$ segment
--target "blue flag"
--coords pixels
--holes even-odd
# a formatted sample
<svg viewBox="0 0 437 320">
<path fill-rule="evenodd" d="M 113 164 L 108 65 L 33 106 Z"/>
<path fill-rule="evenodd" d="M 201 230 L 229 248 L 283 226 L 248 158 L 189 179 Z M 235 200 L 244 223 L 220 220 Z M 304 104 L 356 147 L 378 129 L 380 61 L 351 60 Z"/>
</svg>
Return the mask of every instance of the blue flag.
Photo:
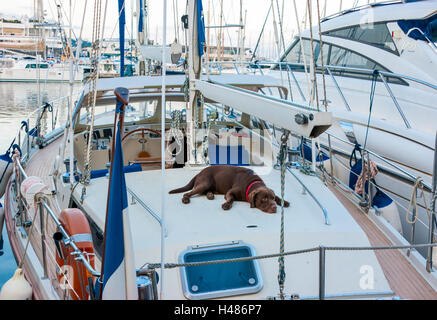
<svg viewBox="0 0 437 320">
<path fill-rule="evenodd" d="M 109 198 L 107 210 L 105 234 L 105 244 L 102 269 L 102 299 L 118 300 L 133 299 L 138 299 L 136 284 L 136 274 L 130 229 L 127 209 L 128 205 L 125 177 L 123 167 L 123 157 L 120 128 L 120 121 L 117 124 L 117 132 L 115 136 L 115 147 L 112 168 L 110 174 L 110 185 Z"/>
</svg>

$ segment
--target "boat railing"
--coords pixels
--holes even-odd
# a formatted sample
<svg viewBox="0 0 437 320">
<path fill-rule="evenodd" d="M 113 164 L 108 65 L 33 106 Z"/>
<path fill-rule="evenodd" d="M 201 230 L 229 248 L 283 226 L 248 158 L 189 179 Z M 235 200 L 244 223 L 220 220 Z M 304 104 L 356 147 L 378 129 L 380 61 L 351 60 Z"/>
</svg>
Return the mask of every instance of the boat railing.
<svg viewBox="0 0 437 320">
<path fill-rule="evenodd" d="M 330 133 L 326 133 L 328 136 L 329 145 L 331 137 L 335 139 L 358 149 L 361 153 L 361 158 L 363 162 L 370 163 L 370 155 L 371 156 L 381 161 L 394 170 L 388 170 L 377 165 L 379 170 L 395 178 L 400 179 L 410 184 L 416 191 L 421 188 L 431 193 L 431 203 L 427 205 L 425 201 L 423 206 L 429 214 L 427 222 L 422 221 L 417 215 L 415 206 L 413 206 L 412 216 L 414 220 L 420 221 L 428 231 L 428 240 L 430 245 L 434 243 L 436 234 L 435 230 L 437 221 L 435 203 L 437 195 L 436 192 L 436 182 L 437 150 L 434 154 L 434 173 L 432 186 L 423 181 L 422 177 L 413 174 L 392 161 L 388 160 L 367 148 L 355 144 Z M 359 201 L 359 206 L 368 211 L 371 207 L 377 212 L 381 211 L 373 205 L 372 191 L 380 187 L 375 184 L 370 177 L 370 170 L 367 170 L 367 176 L 362 175 L 362 185 L 369 181 L 367 185 L 367 191 L 363 190 L 361 195 L 333 175 L 333 170 L 332 159 L 333 155 L 332 146 L 320 145 L 323 149 L 328 150 L 329 154 L 331 170 L 331 177 L 336 184 L 340 184 L 342 189 L 346 189 L 349 194 L 353 194 Z M 432 265 L 432 255 L 433 247 L 431 246 L 428 251 L 426 257 L 426 267 L 429 273 Z M 414 231 L 417 223 L 412 223 L 411 237 L 408 241 L 414 245 Z M 409 214 L 409 209 L 404 208 L 401 204 L 393 200 Z M 410 204 L 417 200 L 413 199 L 414 195 L 411 194 Z M 342 156 L 350 156 L 347 153 Z M 342 151 L 334 151 L 339 153 Z M 355 174 L 358 178 L 359 174 Z M 322 166 L 319 167 L 324 170 Z"/>
<path fill-rule="evenodd" d="M 367 170 L 367 176 L 362 175 L 362 185 L 365 186 L 367 181 L 371 181 L 367 185 L 367 190 L 359 194 L 339 179 L 334 176 L 332 167 L 333 151 L 331 144 L 331 138 L 356 148 L 360 151 L 363 162 L 370 163 L 371 157 L 378 160 L 386 165 L 385 167 L 378 166 L 378 169 L 391 176 L 405 181 L 414 187 L 421 188 L 433 194 L 435 193 L 435 187 L 430 185 L 419 176 L 410 172 L 393 161 L 389 160 L 367 148 L 356 144 L 328 132 L 326 132 L 328 138 L 329 146 L 318 143 L 319 151 L 322 149 L 329 151 L 329 158 L 331 162 L 331 170 L 329 174 L 321 164 L 319 168 L 324 174 L 328 174 L 335 185 L 339 186 L 349 194 L 353 195 L 356 201 L 366 212 L 373 208 L 377 214 L 381 211 L 373 204 L 372 191 L 377 190 L 378 186 L 374 183 L 370 177 L 370 170 Z M 320 208 L 325 218 L 325 224 L 330 224 L 327 210 L 319 200 L 312 194 L 310 190 L 298 177 L 291 169 L 294 167 L 298 168 L 303 166 L 307 168 L 305 157 L 301 157 L 302 163 L 296 167 L 290 162 L 286 171 L 293 175 Z M 437 221 L 436 216 L 435 207 L 431 206 L 426 208 L 431 213 L 427 222 L 422 221 L 419 217 L 418 220 L 426 227 L 429 232 L 429 240 L 430 244 L 434 243 L 435 225 Z M 279 150 L 279 143 L 272 137 L 268 138 L 243 125 L 235 119 L 228 118 L 230 121 L 247 130 L 273 146 Z M 432 263 L 432 247 L 426 256 L 428 266 Z M 205 103 L 204 105 L 209 109 L 214 110 L 218 106 Z M 301 155 L 300 150 L 296 150 L 290 149 L 288 153 L 292 153 Z M 343 156 L 349 157 L 350 154 L 343 153 Z M 301 139 L 301 137 L 292 133 L 296 138 Z M 414 243 L 413 237 L 409 242 Z M 346 168 L 349 172 L 351 168 Z M 358 179 L 359 174 L 355 174 Z M 408 210 L 404 208 L 408 215 Z M 437 158 L 434 162 L 437 164 Z M 342 151 L 337 150 L 338 153 Z"/>
<path fill-rule="evenodd" d="M 100 273 L 93 268 L 89 262 L 88 256 L 80 250 L 73 239 L 68 234 L 60 222 L 51 208 L 49 203 L 49 199 L 41 194 L 35 194 L 35 201 L 38 205 L 38 209 L 35 209 L 33 221 L 36 221 L 36 216 L 38 216 L 41 223 L 40 227 L 42 256 L 42 264 L 44 272 L 44 276 L 47 277 L 48 273 L 48 265 L 46 257 L 47 247 L 45 232 L 46 234 L 46 224 L 42 223 L 45 221 L 45 213 L 47 213 L 51 220 L 55 224 L 57 229 L 62 235 L 62 240 L 65 245 L 72 248 L 71 256 L 75 256 L 76 261 L 81 262 L 90 274 L 95 277 L 99 277 Z M 26 210 L 27 214 L 29 213 L 25 201 L 21 195 L 20 188 L 20 183 L 28 177 L 22 165 L 19 157 L 13 157 L 14 163 L 17 169 L 15 173 L 16 174 L 15 181 L 16 190 L 15 191 L 17 195 L 18 207 L 22 209 L 21 211 Z M 26 225 L 28 217 L 21 217 L 21 223 Z M 29 233 L 27 237 L 32 236 Z M 56 263 L 55 258 L 53 263 Z"/>
<path fill-rule="evenodd" d="M 392 100 L 397 112 L 401 117 L 406 128 L 411 128 L 411 125 L 404 112 L 390 85 L 391 79 L 399 79 L 403 81 L 410 81 L 434 90 L 437 92 L 437 85 L 428 82 L 414 77 L 381 70 L 359 68 L 342 66 L 326 65 L 320 65 L 316 64 L 315 66 L 317 70 L 325 69 L 335 86 L 347 111 L 351 111 L 351 107 L 346 98 L 335 76 L 335 72 L 351 72 L 365 75 L 371 77 L 375 76 L 375 80 L 380 79 L 389 96 Z M 310 99 L 306 99 L 302 89 L 292 69 L 303 69 L 310 70 L 310 66 L 303 63 L 278 62 L 266 61 L 257 61 L 256 63 L 246 62 L 240 62 L 234 64 L 236 69 L 238 64 L 247 66 L 245 71 L 252 70 L 253 75 L 258 72 L 262 75 L 264 75 L 261 65 L 271 65 L 273 69 L 276 65 L 282 73 L 282 71 L 287 72 L 287 75 L 291 76 L 302 99 L 305 102 Z M 291 93 L 291 82 L 288 81 L 290 91 Z M 215 66 L 221 62 L 214 62 Z M 292 99 L 292 95 L 290 93 L 290 99 Z M 243 72 L 238 71 L 239 74 Z"/>
<path fill-rule="evenodd" d="M 326 294 L 326 255 L 328 251 L 348 251 L 350 252 L 392 250 L 408 250 L 422 248 L 432 248 L 437 246 L 437 242 L 430 244 L 401 245 L 391 246 L 363 246 L 359 247 L 345 246 L 328 246 L 320 245 L 316 247 L 301 249 L 279 253 L 237 258 L 214 260 L 196 262 L 174 263 L 151 263 L 147 262 L 143 264 L 140 270 L 145 270 L 154 271 L 163 267 L 165 269 L 198 267 L 217 264 L 232 263 L 276 258 L 309 253 L 318 252 L 319 257 L 318 270 L 318 296 L 305 297 L 301 297 L 297 294 L 279 296 L 271 296 L 265 297 L 269 300 L 280 300 L 315 299 L 324 300 L 327 298 L 358 298 L 394 297 L 395 293 L 391 291 L 374 291 L 359 293 L 350 293 Z"/>
<path fill-rule="evenodd" d="M 135 200 L 137 202 L 151 215 L 159 224 L 164 233 L 164 236 L 167 237 L 167 231 L 165 227 L 162 223 L 162 220 L 157 213 L 156 213 L 139 197 L 133 190 L 128 187 L 127 186 L 127 191 L 132 197 L 132 203 L 130 204 L 135 204 Z"/>
<path fill-rule="evenodd" d="M 425 38 L 427 42 L 435 51 L 437 54 L 437 45 L 430 39 L 428 37 L 421 29 L 417 27 L 412 27 L 414 28 L 409 29 L 407 33 L 406 32 L 406 36 L 409 36 L 410 33 L 414 31 L 417 31 Z"/>
<path fill-rule="evenodd" d="M 31 151 L 34 146 L 44 147 L 48 141 L 48 137 L 52 135 L 56 138 L 57 137 L 56 132 L 60 135 L 65 127 L 66 122 L 68 126 L 68 114 L 70 95 L 64 96 L 46 102 L 31 112 L 22 120 L 13 142 L 20 147 L 21 155 L 21 161 L 24 163 L 28 161 L 30 157 Z M 73 96 L 77 96 L 76 92 Z"/>
</svg>

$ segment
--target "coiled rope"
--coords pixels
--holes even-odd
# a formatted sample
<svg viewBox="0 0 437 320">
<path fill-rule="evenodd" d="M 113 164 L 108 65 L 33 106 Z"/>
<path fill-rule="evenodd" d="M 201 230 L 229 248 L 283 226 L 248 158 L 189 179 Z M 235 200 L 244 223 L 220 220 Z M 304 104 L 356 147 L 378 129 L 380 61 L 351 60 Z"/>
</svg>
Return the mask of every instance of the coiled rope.
<svg viewBox="0 0 437 320">
<path fill-rule="evenodd" d="M 409 206 L 407 211 L 406 212 L 406 219 L 407 223 L 411 224 L 415 224 L 417 222 L 418 218 L 418 214 L 415 215 L 413 220 L 409 220 L 408 215 L 409 214 L 412 207 L 414 206 L 414 212 L 418 213 L 417 206 L 417 193 L 418 189 L 421 189 L 421 196 L 423 200 L 424 204 L 424 207 L 429 218 L 430 213 L 427 205 L 424 191 L 422 181 L 423 183 L 423 179 L 420 177 L 418 177 L 415 182 L 413 188 L 412 194 L 409 202 Z"/>
</svg>

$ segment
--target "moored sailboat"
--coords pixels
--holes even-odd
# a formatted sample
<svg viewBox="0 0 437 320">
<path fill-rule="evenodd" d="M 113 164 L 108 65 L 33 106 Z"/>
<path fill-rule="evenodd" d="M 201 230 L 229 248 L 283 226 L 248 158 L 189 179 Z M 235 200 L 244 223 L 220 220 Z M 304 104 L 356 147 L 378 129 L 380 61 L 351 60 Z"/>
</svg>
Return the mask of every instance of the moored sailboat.
<svg viewBox="0 0 437 320">
<path fill-rule="evenodd" d="M 202 19 L 199 1 L 192 0 L 188 5 L 190 42 L 189 85 L 183 76 L 139 77 L 102 79 L 86 86 L 65 126 L 44 135 L 40 132 L 40 145 L 21 155 L 17 148 L 13 153 L 14 171 L 8 182 L 5 201 L 8 233 L 17 258 L 32 286 L 35 299 L 93 299 L 104 298 L 179 299 L 238 298 L 244 299 L 389 298 L 397 296 L 414 299 L 416 293 L 408 283 L 395 291 L 384 272 L 387 267 L 376 250 L 399 250 L 388 243 L 376 247 L 366 230 L 378 231 L 370 220 L 358 222 L 355 215 L 358 209 L 346 204 L 328 183 L 330 177 L 311 169 L 299 155 L 299 150 L 290 148 L 290 133 L 306 139 L 316 139 L 332 125 L 332 114 L 263 94 L 267 90 L 277 90 L 287 97 L 288 90 L 272 77 L 244 75 L 200 76 L 202 47 L 197 46 L 202 29 L 196 26 Z M 266 214 L 244 202 L 236 202 L 230 211 L 222 211 L 223 195 L 216 195 L 211 201 L 202 196 L 193 198 L 190 204 L 182 203 L 178 195 L 167 194 L 170 190 L 184 185 L 201 170 L 211 163 L 245 166 L 255 171 L 276 194 L 292 203 L 288 209 L 281 205 L 279 214 Z M 116 211 L 125 236 L 133 238 L 130 246 L 123 236 L 112 246 L 108 239 L 109 219 Z M 414 268 L 408 270 L 408 276 L 431 298 L 435 297 L 432 276 L 422 277 Z M 108 188 L 115 180 L 116 166 L 123 183 L 115 189 L 121 198 L 112 198 Z M 403 267 L 410 265 L 397 251 L 388 260 Z M 280 127 L 282 136 L 278 143 L 266 123 Z M 107 259 L 109 251 L 118 253 L 117 264 L 110 268 Z M 114 273 L 124 279 L 115 286 L 107 286 Z M 122 207 L 114 211 L 109 203 L 121 200 Z M 138 292 L 132 292 L 132 277 L 136 282 Z"/>
</svg>

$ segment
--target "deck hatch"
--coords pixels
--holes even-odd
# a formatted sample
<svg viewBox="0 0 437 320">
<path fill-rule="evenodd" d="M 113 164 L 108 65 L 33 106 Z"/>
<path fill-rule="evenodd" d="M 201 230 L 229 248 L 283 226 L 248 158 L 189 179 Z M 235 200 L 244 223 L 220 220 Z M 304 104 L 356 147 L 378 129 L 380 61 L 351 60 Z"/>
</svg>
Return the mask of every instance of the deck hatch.
<svg viewBox="0 0 437 320">
<path fill-rule="evenodd" d="M 200 299 L 206 299 L 246 294 L 255 293 L 261 290 L 263 283 L 257 259 L 256 260 L 243 261 L 195 266 L 180 268 L 182 285 L 183 291 L 186 298 L 195 300 Z M 239 241 L 235 241 L 230 244 L 218 244 L 199 247 L 190 247 L 179 255 L 179 263 L 188 263 L 230 259 L 255 256 L 255 249 L 250 245 Z"/>
</svg>

